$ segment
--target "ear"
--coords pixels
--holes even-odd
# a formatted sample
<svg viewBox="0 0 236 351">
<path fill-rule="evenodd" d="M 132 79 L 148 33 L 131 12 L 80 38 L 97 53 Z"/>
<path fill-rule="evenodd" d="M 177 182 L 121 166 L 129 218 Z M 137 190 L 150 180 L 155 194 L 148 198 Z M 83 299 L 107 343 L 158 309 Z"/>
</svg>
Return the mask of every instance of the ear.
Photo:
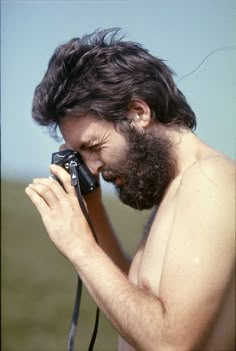
<svg viewBox="0 0 236 351">
<path fill-rule="evenodd" d="M 129 111 L 128 115 L 131 123 L 132 123 L 132 125 L 142 129 L 146 128 L 150 125 L 151 121 L 151 112 L 149 107 L 143 100 L 139 99 L 136 99 L 129 102 Z"/>
</svg>

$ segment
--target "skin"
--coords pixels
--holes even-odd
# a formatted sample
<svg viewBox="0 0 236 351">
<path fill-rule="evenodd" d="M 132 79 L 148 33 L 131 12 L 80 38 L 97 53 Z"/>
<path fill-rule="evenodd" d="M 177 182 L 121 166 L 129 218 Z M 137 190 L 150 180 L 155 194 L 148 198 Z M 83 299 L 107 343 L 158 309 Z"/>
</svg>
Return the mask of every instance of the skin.
<svg viewBox="0 0 236 351">
<path fill-rule="evenodd" d="M 154 207 L 141 242 L 132 260 L 124 254 L 110 224 L 101 199 L 101 188 L 85 196 L 85 202 L 96 230 L 100 246 L 96 244 L 78 203 L 74 189 L 70 184 L 70 176 L 66 171 L 55 165 L 50 165 L 50 171 L 60 179 L 64 185 L 65 190 L 52 178 L 35 179 L 26 189 L 27 194 L 41 215 L 49 237 L 58 249 L 73 265 L 95 301 L 120 334 L 118 349 L 122 351 L 138 350 L 142 351 L 233 350 L 234 326 L 234 262 L 235 258 L 234 223 L 235 165 L 230 159 L 207 146 L 190 131 L 175 127 L 165 126 L 152 122 L 148 106 L 142 101 L 135 101 L 128 115 L 134 127 L 157 136 L 164 133 L 174 144 L 178 165 L 178 172 L 166 190 L 164 197 L 158 209 Z M 113 162 L 117 154 L 127 146 L 123 135 L 116 130 L 111 122 L 97 120 L 90 115 L 80 119 L 73 116 L 66 116 L 59 126 L 67 146 L 79 152 L 94 175 L 96 175 Z M 122 182 L 122 179 L 117 179 L 116 183 Z"/>
</svg>

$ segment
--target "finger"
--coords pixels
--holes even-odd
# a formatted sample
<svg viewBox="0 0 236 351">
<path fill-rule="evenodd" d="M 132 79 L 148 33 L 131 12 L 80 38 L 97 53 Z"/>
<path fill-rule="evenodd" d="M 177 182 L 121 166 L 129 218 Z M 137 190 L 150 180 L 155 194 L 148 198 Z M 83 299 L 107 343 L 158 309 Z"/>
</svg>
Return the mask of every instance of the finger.
<svg viewBox="0 0 236 351">
<path fill-rule="evenodd" d="M 71 195 L 75 195 L 75 191 L 74 186 L 71 185 L 71 177 L 69 173 L 61 167 L 57 165 L 51 163 L 50 168 L 51 173 L 59 179 L 63 185 L 66 192 Z"/>
<path fill-rule="evenodd" d="M 40 183 L 33 183 L 35 184 L 30 184 L 28 187 L 40 196 L 47 204 L 50 208 L 56 206 L 59 200 L 52 188 L 44 184 Z"/>
<path fill-rule="evenodd" d="M 47 204 L 44 200 L 44 199 L 40 197 L 38 193 L 33 190 L 33 189 L 28 186 L 27 188 L 26 186 L 25 192 L 32 202 L 39 212 L 42 217 L 49 209 L 48 205 Z"/>
<path fill-rule="evenodd" d="M 64 189 L 61 185 L 57 180 L 50 176 L 49 178 L 36 178 L 33 180 L 33 184 L 42 184 L 51 188 L 56 195 L 58 199 L 59 199 L 64 196 L 65 196 L 66 193 Z"/>
</svg>

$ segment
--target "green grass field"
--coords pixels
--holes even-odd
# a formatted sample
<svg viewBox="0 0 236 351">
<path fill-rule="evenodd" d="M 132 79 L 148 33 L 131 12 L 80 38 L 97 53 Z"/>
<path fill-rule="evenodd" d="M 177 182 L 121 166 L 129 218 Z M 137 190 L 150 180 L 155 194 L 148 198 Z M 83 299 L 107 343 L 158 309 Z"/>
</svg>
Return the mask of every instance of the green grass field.
<svg viewBox="0 0 236 351">
<path fill-rule="evenodd" d="M 2 269 L 1 281 L 2 285 L 2 351 L 62 351 L 66 350 L 68 332 L 74 301 L 77 278 L 74 268 L 64 257 L 60 255 L 48 238 L 38 213 L 24 193 L 25 184 L 21 183 L 2 181 L 2 245 L 1 249 L 2 253 L 1 259 Z M 119 203 L 114 196 L 105 196 L 104 201 L 114 227 L 123 245 L 131 255 L 134 251 L 146 220 L 148 211 L 141 212 L 135 211 Z M 80 351 L 87 350 L 93 328 L 96 310 L 96 306 L 84 287 L 82 298 L 80 314 L 77 330 L 74 351 Z M 116 332 L 102 314 L 99 329 L 94 351 L 116 350 L 117 336 Z"/>
</svg>

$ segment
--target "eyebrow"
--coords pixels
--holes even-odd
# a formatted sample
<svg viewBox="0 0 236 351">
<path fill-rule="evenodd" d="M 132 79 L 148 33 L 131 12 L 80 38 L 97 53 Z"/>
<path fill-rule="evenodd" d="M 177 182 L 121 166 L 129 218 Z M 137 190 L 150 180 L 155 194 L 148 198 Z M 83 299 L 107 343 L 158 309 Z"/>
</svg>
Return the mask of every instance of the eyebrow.
<svg viewBox="0 0 236 351">
<path fill-rule="evenodd" d="M 66 142 L 65 142 L 68 147 L 69 148 L 75 150 L 82 151 L 89 147 L 91 143 L 93 143 L 95 141 L 95 137 L 93 141 L 93 139 L 91 140 L 92 139 L 85 140 L 87 139 L 80 141 L 76 141 L 75 139 L 75 143 L 73 143 L 74 148 L 70 147 L 73 145 L 70 145 Z"/>
</svg>

